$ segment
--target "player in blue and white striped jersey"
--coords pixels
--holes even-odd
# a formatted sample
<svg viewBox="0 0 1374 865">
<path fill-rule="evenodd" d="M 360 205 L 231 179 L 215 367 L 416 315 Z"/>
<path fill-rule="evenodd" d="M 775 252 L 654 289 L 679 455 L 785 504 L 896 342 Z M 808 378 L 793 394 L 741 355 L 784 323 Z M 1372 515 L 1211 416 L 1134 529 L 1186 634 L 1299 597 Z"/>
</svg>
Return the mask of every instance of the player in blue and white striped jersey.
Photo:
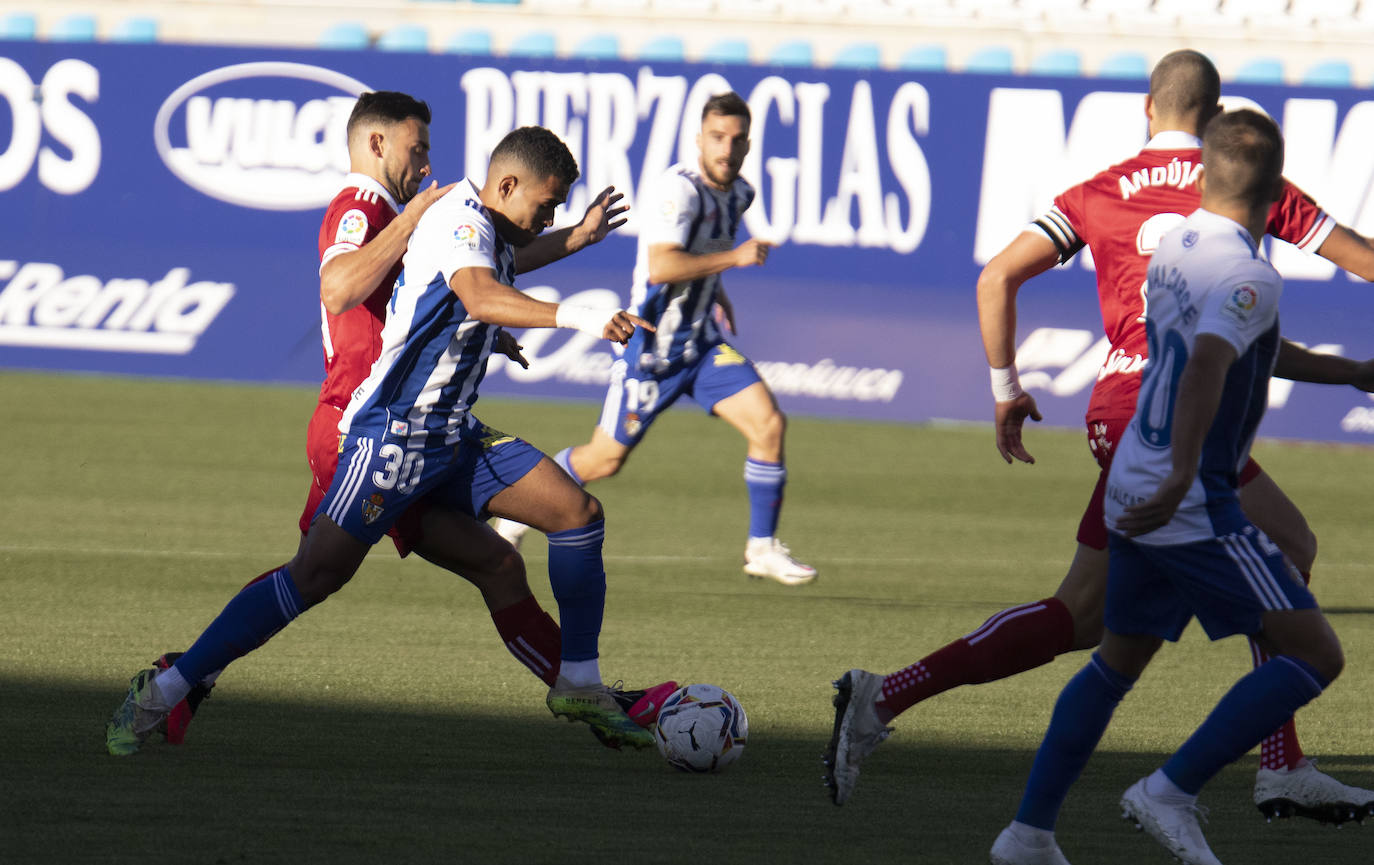
<svg viewBox="0 0 1374 865">
<path fill-rule="evenodd" d="M 749 148 L 750 111 L 743 99 L 733 92 L 713 96 L 703 107 L 698 163 L 673 165 L 640 200 L 641 225 L 631 308 L 657 328 L 637 331 L 614 364 L 601 418 L 588 443 L 563 450 L 554 459 L 580 484 L 615 475 L 659 414 L 684 394 L 740 431 L 748 442 L 744 476 L 750 501 L 750 521 L 744 569 L 751 576 L 771 578 L 787 585 L 805 584 L 816 577 L 815 569 L 794 559 L 776 536 L 786 477 L 784 461 L 785 416 L 751 362 L 730 344 L 713 314 L 719 305 L 730 331 L 736 331 L 732 307 L 720 281 L 723 271 L 764 264 L 772 245 L 754 238 L 735 246 L 742 215 L 754 200 L 754 188 L 738 174 Z M 516 544 L 527 527 L 501 520 L 496 529 Z"/>
<path fill-rule="evenodd" d="M 560 610 L 562 637 L 560 670 L 546 700 L 553 714 L 587 722 L 602 741 L 613 746 L 651 747 L 653 736 L 627 716 L 602 678 L 597 657 L 606 586 L 602 559 L 603 515 L 600 503 L 575 484 L 553 462 L 524 441 L 483 426 L 470 412 L 500 327 L 569 327 L 623 344 L 644 321 L 623 311 L 551 304 L 532 299 L 513 288 L 516 248 L 527 246 L 549 224 L 579 172 L 567 147 L 549 130 L 529 126 L 511 132 L 494 150 L 484 184 L 465 181 L 428 208 L 414 230 L 388 309 L 381 354 L 342 416 L 339 466 L 300 551 L 287 566 L 240 592 L 172 668 L 136 676 L 125 703 L 106 730 L 111 753 L 131 753 L 194 683 L 261 644 L 311 606 L 321 602 L 351 579 L 368 551 L 409 506 L 420 500 L 484 519 L 489 512 L 526 521 L 548 533 L 550 582 Z"/>
</svg>

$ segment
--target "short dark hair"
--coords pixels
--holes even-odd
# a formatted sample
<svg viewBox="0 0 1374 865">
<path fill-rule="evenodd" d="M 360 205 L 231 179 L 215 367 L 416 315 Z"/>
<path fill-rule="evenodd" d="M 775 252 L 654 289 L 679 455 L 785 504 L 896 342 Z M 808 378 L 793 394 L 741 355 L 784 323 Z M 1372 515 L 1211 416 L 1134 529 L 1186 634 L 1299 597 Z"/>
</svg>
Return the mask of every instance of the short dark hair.
<svg viewBox="0 0 1374 865">
<path fill-rule="evenodd" d="M 1273 200 L 1282 174 L 1284 159 L 1284 143 L 1278 127 L 1271 118 L 1254 110 L 1242 109 L 1220 114 L 1211 120 L 1204 131 L 1202 152 L 1207 193 L 1239 200 L 1251 205 L 1268 203 Z"/>
<path fill-rule="evenodd" d="M 711 114 L 716 114 L 724 116 L 742 116 L 747 122 L 751 122 L 751 113 L 747 102 L 737 93 L 733 91 L 714 95 L 703 105 L 702 116 L 703 121 Z"/>
<path fill-rule="evenodd" d="M 512 130 L 498 143 L 491 156 L 492 163 L 508 159 L 516 161 L 540 178 L 555 176 L 570 186 L 579 178 L 580 172 L 577 163 L 565 143 L 548 129 L 536 126 L 527 126 Z"/>
<path fill-rule="evenodd" d="M 1195 50 L 1181 49 L 1166 54 L 1155 66 L 1150 77 L 1149 92 L 1158 110 L 1171 117 L 1178 118 L 1199 115 L 1214 109 L 1220 98 L 1220 77 L 1215 65 L 1203 54 Z"/>
<path fill-rule="evenodd" d="M 411 117 L 415 117 L 427 125 L 431 122 L 431 112 L 427 103 L 402 92 L 390 91 L 374 91 L 360 94 L 348 120 L 347 131 L 350 136 L 358 125 L 371 122 L 399 123 Z"/>
</svg>

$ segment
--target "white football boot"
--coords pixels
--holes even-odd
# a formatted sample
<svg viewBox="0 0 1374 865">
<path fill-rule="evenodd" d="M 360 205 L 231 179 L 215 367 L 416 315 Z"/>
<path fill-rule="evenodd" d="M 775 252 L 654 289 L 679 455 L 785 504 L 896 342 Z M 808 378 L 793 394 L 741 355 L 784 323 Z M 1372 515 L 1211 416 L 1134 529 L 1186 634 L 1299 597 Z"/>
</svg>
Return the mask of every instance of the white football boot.
<svg viewBox="0 0 1374 865">
<path fill-rule="evenodd" d="M 1029 827 L 1013 822 L 1000 833 L 990 852 L 991 865 L 1070 865 L 1054 838 L 1053 833 L 1040 833 Z"/>
<path fill-rule="evenodd" d="M 1338 825 L 1349 820 L 1362 821 L 1365 817 L 1374 815 L 1374 791 L 1348 786 L 1319 771 L 1311 761 L 1293 769 L 1270 770 L 1261 768 L 1257 774 L 1253 797 L 1256 806 L 1268 820 L 1298 816 Z"/>
<path fill-rule="evenodd" d="M 878 719 L 875 703 L 882 692 L 883 676 L 853 668 L 833 683 L 837 691 L 833 701 L 836 711 L 832 737 L 824 757 L 826 785 L 830 788 L 833 802 L 841 806 L 851 795 L 859 777 L 859 763 L 890 735 L 892 728 L 886 726 Z"/>
<path fill-rule="evenodd" d="M 750 538 L 746 546 L 744 572 L 753 577 L 772 579 L 785 585 L 801 585 L 813 581 L 817 574 L 816 569 L 792 558 L 789 549 L 775 538 Z"/>
<path fill-rule="evenodd" d="M 1146 788 L 1146 779 L 1141 778 L 1124 793 L 1120 802 L 1123 819 L 1132 821 L 1186 865 L 1223 865 L 1210 849 L 1202 833 L 1198 819 L 1206 813 L 1192 801 L 1173 800 L 1150 796 Z"/>
</svg>

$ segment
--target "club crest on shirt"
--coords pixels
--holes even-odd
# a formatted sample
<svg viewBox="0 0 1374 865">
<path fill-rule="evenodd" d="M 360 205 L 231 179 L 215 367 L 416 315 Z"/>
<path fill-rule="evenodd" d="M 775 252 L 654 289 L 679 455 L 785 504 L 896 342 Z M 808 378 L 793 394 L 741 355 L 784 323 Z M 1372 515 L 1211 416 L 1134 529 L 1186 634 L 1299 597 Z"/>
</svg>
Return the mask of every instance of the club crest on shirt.
<svg viewBox="0 0 1374 865">
<path fill-rule="evenodd" d="M 1249 283 L 1236 287 L 1223 305 L 1222 311 L 1236 319 L 1242 321 L 1247 320 L 1258 303 L 1259 295 L 1258 290 Z"/>
<path fill-rule="evenodd" d="M 470 249 L 475 250 L 479 247 L 480 242 L 478 229 L 474 225 L 465 223 L 457 227 L 453 233 L 454 239 L 457 243 L 465 245 Z"/>
<path fill-rule="evenodd" d="M 390 424 L 389 430 L 392 435 L 399 436 L 405 436 L 409 434 L 409 423 L 404 420 L 393 420 Z"/>
<path fill-rule="evenodd" d="M 336 231 L 335 242 L 340 243 L 345 242 L 360 246 L 365 242 L 368 224 L 366 215 L 360 210 L 352 209 L 343 214 Z"/>
<path fill-rule="evenodd" d="M 374 493 L 361 503 L 362 516 L 365 524 L 371 524 L 381 517 L 384 511 L 383 505 L 384 499 L 381 493 Z"/>
<path fill-rule="evenodd" d="M 1194 230 L 1187 230 L 1182 237 L 1182 245 L 1186 248 L 1190 248 L 1195 245 L 1199 237 L 1198 232 Z"/>
<path fill-rule="evenodd" d="M 632 437 L 637 436 L 641 429 L 642 423 L 638 414 L 633 412 L 626 413 L 624 424 L 626 434 Z"/>
</svg>

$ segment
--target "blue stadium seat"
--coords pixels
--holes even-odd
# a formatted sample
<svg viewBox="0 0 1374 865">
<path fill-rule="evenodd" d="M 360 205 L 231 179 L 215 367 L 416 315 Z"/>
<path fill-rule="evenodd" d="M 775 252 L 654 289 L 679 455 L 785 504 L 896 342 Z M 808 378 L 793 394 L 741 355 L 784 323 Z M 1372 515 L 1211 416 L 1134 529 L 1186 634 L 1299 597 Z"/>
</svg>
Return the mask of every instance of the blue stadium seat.
<svg viewBox="0 0 1374 865">
<path fill-rule="evenodd" d="M 604 33 L 589 35 L 574 46 L 571 55 L 579 58 L 601 60 L 614 60 L 620 57 L 620 47 L 618 38 L 614 34 Z"/>
<path fill-rule="evenodd" d="M 979 50 L 970 56 L 963 66 L 966 72 L 1005 74 L 1013 72 L 1013 61 L 1012 54 L 1009 48 L 998 46 L 991 46 Z"/>
<path fill-rule="evenodd" d="M 807 41 L 791 41 L 779 44 L 772 49 L 767 58 L 767 64 L 783 66 L 813 66 L 813 53 L 811 43 Z"/>
<path fill-rule="evenodd" d="M 332 26 L 324 31 L 317 40 L 317 47 L 324 49 L 343 50 L 351 50 L 364 49 L 370 47 L 370 38 L 366 29 L 361 23 L 353 22 L 342 22 Z"/>
<path fill-rule="evenodd" d="M 122 42 L 145 43 L 156 42 L 158 37 L 158 22 L 155 18 L 141 17 L 134 17 L 125 19 L 116 24 L 108 38 L 112 41 Z"/>
<path fill-rule="evenodd" d="M 848 44 L 833 56 L 831 66 L 837 68 L 862 69 L 877 69 L 881 62 L 881 52 L 877 43 L 869 42 Z"/>
<path fill-rule="evenodd" d="M 1332 60 L 1318 63 L 1308 68 L 1302 75 L 1301 84 L 1315 86 L 1350 87 L 1353 83 L 1353 72 L 1349 63 L 1341 60 Z"/>
<path fill-rule="evenodd" d="M 1245 83 L 1272 84 L 1284 84 L 1284 67 L 1280 60 L 1273 58 L 1257 58 L 1246 63 L 1232 77 L 1233 81 Z"/>
<path fill-rule="evenodd" d="M 48 38 L 54 41 L 91 41 L 95 39 L 96 31 L 95 17 L 88 15 L 73 15 L 59 20 L 49 31 Z"/>
<path fill-rule="evenodd" d="M 1031 62 L 1029 70 L 1032 74 L 1060 76 L 1077 76 L 1081 74 L 1082 68 L 1082 60 L 1080 55 L 1077 51 L 1069 50 L 1053 50 L 1037 56 Z"/>
<path fill-rule="evenodd" d="M 506 50 L 509 55 L 524 57 L 554 57 L 556 49 L 556 44 L 554 34 L 548 31 L 536 31 L 523 34 L 515 39 Z"/>
<path fill-rule="evenodd" d="M 36 35 L 36 19 L 34 15 L 29 13 L 13 13 L 0 20 L 0 39 L 17 40 L 33 40 Z"/>
<path fill-rule="evenodd" d="M 1147 59 L 1142 53 L 1127 52 L 1113 55 L 1105 59 L 1099 66 L 1096 73 L 1098 77 L 1111 78 L 1148 78 L 1150 69 Z"/>
<path fill-rule="evenodd" d="M 428 32 L 423 26 L 404 24 L 392 27 L 379 36 L 375 46 L 379 49 L 387 51 L 408 52 L 428 52 Z"/>
<path fill-rule="evenodd" d="M 898 69 L 914 71 L 945 71 L 948 67 L 948 56 L 945 47 L 941 45 L 923 45 L 907 49 L 900 57 L 897 64 Z"/>
<path fill-rule="evenodd" d="M 714 44 L 703 53 L 700 61 L 708 63 L 735 64 L 748 64 L 750 59 L 748 43 L 744 40 L 723 40 Z"/>
<path fill-rule="evenodd" d="M 451 53 L 479 55 L 490 55 L 492 51 L 492 36 L 489 30 L 465 30 L 452 34 L 444 45 L 444 50 Z"/>
<path fill-rule="evenodd" d="M 638 59 L 646 61 L 673 62 L 682 62 L 685 56 L 684 45 L 682 38 L 671 36 L 662 36 L 649 41 L 640 48 L 637 54 Z"/>
</svg>

